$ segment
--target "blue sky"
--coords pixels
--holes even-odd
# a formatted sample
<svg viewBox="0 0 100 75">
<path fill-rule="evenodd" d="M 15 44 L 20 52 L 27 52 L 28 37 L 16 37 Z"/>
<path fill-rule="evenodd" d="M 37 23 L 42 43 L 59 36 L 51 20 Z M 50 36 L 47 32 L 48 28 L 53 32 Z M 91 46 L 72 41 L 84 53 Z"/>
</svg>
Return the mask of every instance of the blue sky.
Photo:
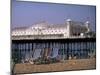
<svg viewBox="0 0 100 75">
<path fill-rule="evenodd" d="M 96 7 L 94 6 L 90 6 L 86 5 L 88 6 L 80 5 L 64 4 L 59 4 L 49 3 L 45 3 L 29 2 L 23 2 L 15 1 L 13 0 L 12 3 L 12 9 L 11 13 L 12 12 L 11 16 L 12 20 L 11 25 L 12 23 L 12 27 L 23 26 L 30 26 L 34 24 L 35 23 L 42 21 L 47 21 L 48 23 L 59 24 L 63 24 L 67 18 L 68 20 L 69 18 L 73 20 L 78 21 L 84 22 L 88 20 L 88 22 L 89 20 L 91 24 L 91 28 L 94 30 L 95 30 L 96 20 Z"/>
</svg>

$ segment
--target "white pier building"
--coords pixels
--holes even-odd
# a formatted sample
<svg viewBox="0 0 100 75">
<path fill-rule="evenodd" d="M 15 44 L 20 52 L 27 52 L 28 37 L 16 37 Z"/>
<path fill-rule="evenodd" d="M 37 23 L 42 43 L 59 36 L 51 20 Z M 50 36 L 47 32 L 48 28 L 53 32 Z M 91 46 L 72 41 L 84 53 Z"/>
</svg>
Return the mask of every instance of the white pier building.
<svg viewBox="0 0 100 75">
<path fill-rule="evenodd" d="M 37 23 L 29 27 L 17 27 L 12 30 L 12 39 L 15 40 L 30 39 L 57 39 L 61 38 L 59 39 L 66 38 L 83 38 L 87 36 L 85 34 L 91 31 L 90 26 L 89 28 L 90 23 L 88 21 L 84 23 L 80 22 L 76 22 L 71 20 L 72 19 L 67 19 L 64 24 L 54 24 L 56 25 L 52 24 L 49 24 L 46 22 Z"/>
</svg>

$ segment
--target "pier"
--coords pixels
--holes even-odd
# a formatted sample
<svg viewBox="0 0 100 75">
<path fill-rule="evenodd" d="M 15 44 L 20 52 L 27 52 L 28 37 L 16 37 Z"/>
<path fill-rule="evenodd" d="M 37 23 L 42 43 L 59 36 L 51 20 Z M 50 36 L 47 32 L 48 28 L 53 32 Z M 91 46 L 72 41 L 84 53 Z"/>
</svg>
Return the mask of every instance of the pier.
<svg viewBox="0 0 100 75">
<path fill-rule="evenodd" d="M 75 59 L 80 59 L 89 58 L 95 55 L 96 51 L 96 38 L 69 38 L 65 39 L 37 39 L 31 40 L 33 39 L 27 40 L 12 40 L 12 53 L 13 57 L 11 58 L 15 59 L 16 62 L 21 63 L 23 59 L 24 62 L 26 59 L 28 60 L 32 59 L 30 60 L 40 59 L 38 58 L 44 59 L 45 57 L 54 58 L 60 60 L 66 60 L 73 59 L 77 58 Z"/>
</svg>

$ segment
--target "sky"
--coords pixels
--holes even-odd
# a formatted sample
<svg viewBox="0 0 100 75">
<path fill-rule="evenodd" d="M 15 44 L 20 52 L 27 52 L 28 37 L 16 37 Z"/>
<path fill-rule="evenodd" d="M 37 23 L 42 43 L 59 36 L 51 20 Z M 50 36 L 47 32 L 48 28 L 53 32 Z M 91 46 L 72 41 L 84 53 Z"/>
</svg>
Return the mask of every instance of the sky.
<svg viewBox="0 0 100 75">
<path fill-rule="evenodd" d="M 91 25 L 91 27 L 95 32 L 96 20 L 96 8 L 95 6 L 83 5 L 79 5 L 65 4 L 49 3 L 45 3 L 41 2 L 43 3 L 35 2 L 30 2 L 18 1 L 12 0 L 11 17 L 11 24 L 12 28 L 17 27 L 27 26 L 31 26 L 36 23 L 38 22 L 45 21 L 46 21 L 51 24 L 64 24 L 67 19 L 72 19 L 70 20 L 84 22 L 89 21 Z"/>
</svg>

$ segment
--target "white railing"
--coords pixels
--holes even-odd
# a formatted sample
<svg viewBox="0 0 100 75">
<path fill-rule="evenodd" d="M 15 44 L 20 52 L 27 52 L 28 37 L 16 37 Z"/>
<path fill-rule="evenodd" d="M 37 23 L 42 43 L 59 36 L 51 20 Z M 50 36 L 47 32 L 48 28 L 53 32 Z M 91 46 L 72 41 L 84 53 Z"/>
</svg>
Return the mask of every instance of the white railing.
<svg viewBox="0 0 100 75">
<path fill-rule="evenodd" d="M 35 35 L 31 36 L 30 35 L 28 36 L 12 36 L 12 40 L 20 40 L 25 39 L 23 40 L 36 39 L 62 39 L 69 38 L 73 39 L 78 38 L 86 38 L 86 36 L 72 36 L 66 37 L 62 35 L 63 36 L 55 36 L 57 35 L 53 36 L 52 35 L 50 36 L 51 35 L 47 36 L 49 35 L 45 36 L 46 35 L 42 36 L 38 35 L 34 36 Z"/>
</svg>

